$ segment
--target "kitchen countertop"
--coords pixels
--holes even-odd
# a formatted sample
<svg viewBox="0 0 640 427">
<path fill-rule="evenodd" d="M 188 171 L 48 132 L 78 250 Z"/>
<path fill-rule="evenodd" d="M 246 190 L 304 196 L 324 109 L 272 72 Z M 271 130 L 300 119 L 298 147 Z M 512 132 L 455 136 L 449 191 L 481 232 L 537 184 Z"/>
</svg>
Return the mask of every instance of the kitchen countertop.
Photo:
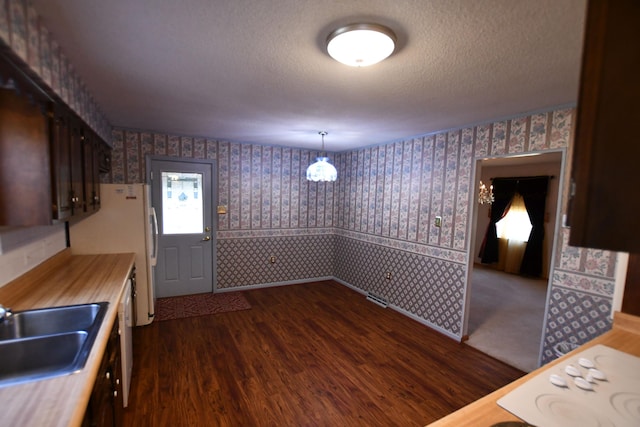
<svg viewBox="0 0 640 427">
<path fill-rule="evenodd" d="M 513 382 L 441 419 L 428 425 L 428 427 L 489 427 L 502 422 L 523 422 L 518 418 L 496 404 L 499 399 L 553 365 L 561 363 L 588 348 L 600 344 L 640 357 L 640 317 L 622 313 L 615 313 L 613 326 L 611 330 L 574 350 L 566 355 L 553 361 Z"/>
<path fill-rule="evenodd" d="M 73 255 L 66 249 L 13 281 L 0 288 L 0 303 L 16 311 L 28 309 L 108 301 L 109 306 L 85 366 L 82 370 L 74 374 L 11 386 L 0 387 L 0 418 L 2 425 L 25 426 L 80 426 L 87 406 L 112 327 L 118 312 L 118 306 L 130 271 L 134 263 L 134 254 Z"/>
</svg>

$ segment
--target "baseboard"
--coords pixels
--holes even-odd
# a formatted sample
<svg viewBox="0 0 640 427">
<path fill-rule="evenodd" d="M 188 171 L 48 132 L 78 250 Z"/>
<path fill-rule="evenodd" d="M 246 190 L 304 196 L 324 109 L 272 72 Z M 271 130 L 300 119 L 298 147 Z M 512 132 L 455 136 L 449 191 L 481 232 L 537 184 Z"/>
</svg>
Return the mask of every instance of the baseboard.
<svg viewBox="0 0 640 427">
<path fill-rule="evenodd" d="M 281 286 L 315 282 L 331 280 L 336 280 L 331 276 L 325 276 L 321 277 L 305 279 L 286 281 L 274 282 L 259 284 L 240 286 L 233 287 L 227 288 L 218 288 L 214 289 L 214 293 L 219 293 L 240 291 L 265 288 Z"/>
</svg>

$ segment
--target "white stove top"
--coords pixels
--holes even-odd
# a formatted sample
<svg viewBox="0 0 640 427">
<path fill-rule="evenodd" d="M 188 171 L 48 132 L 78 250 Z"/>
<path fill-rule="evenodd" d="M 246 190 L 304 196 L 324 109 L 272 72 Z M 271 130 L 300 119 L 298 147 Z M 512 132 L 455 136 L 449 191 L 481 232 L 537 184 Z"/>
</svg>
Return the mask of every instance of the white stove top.
<svg viewBox="0 0 640 427">
<path fill-rule="evenodd" d="M 581 352 L 568 359 L 563 363 L 552 366 L 498 400 L 500 406 L 530 424 L 540 427 L 640 427 L 640 358 L 603 345 L 597 345 Z"/>
</svg>

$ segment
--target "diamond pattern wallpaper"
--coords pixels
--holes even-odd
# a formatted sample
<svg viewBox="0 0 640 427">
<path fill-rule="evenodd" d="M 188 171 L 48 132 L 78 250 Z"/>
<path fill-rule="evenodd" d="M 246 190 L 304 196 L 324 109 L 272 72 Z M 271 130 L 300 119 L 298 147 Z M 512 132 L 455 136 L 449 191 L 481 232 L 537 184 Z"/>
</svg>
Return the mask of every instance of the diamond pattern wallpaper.
<svg viewBox="0 0 640 427">
<path fill-rule="evenodd" d="M 456 335 L 461 335 L 461 301 L 464 295 L 464 285 L 465 266 L 422 255 L 357 240 L 342 236 L 336 236 L 336 253 L 345 254 L 335 258 L 335 276 L 366 292 L 371 292 L 386 299 L 389 303 L 421 318 L 433 326 Z"/>
<path fill-rule="evenodd" d="M 36 75 L 113 146 L 111 172 L 100 177 L 104 183 L 137 183 L 145 181 L 145 156 L 149 154 L 188 159 L 216 159 L 219 203 L 228 206 L 228 214 L 218 217 L 216 270 L 219 288 L 237 288 L 282 283 L 331 276 L 360 289 L 386 296 L 394 306 L 459 339 L 464 331 L 463 319 L 470 246 L 470 232 L 475 192 L 474 167 L 478 159 L 549 150 L 571 150 L 575 109 L 559 109 L 421 136 L 347 152 L 327 153 L 338 169 L 338 180 L 333 183 L 308 183 L 303 170 L 318 153 L 300 149 L 220 141 L 213 138 L 111 128 L 75 70 L 27 0 L 0 1 L 0 40 Z M 555 240 L 555 256 L 550 274 L 549 308 L 545 325 L 543 361 L 554 358 L 552 347 L 559 341 L 582 343 L 612 327 L 608 314 L 612 302 L 616 253 L 568 246 L 568 228 L 561 226 Z M 568 185 L 566 171 L 561 183 L 565 204 Z M 442 227 L 434 226 L 434 217 L 442 216 Z M 391 271 L 391 280 L 383 279 Z M 275 255 L 276 263 L 268 262 Z"/>
<path fill-rule="evenodd" d="M 334 256 L 334 236 L 330 234 L 265 238 L 250 238 L 218 239 L 217 244 L 218 265 L 217 278 L 217 285 L 218 289 L 260 284 L 278 283 L 305 280 L 311 278 L 322 278 L 334 276 L 333 272 Z M 274 263 L 270 262 L 273 256 Z"/>
</svg>

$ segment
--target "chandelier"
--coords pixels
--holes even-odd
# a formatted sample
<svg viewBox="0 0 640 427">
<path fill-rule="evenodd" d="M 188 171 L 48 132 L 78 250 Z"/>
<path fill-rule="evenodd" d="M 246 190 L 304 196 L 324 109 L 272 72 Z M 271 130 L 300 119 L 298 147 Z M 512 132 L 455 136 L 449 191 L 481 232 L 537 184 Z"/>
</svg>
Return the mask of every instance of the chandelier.
<svg viewBox="0 0 640 427">
<path fill-rule="evenodd" d="M 478 197 L 478 203 L 481 204 L 492 204 L 494 201 L 493 189 L 493 185 L 491 185 L 488 189 L 485 185 L 481 180 L 480 183 Z"/>
<path fill-rule="evenodd" d="M 319 181 L 324 182 L 329 182 L 337 180 L 337 170 L 329 161 L 329 157 L 316 157 L 316 161 L 309 166 L 306 172 L 307 180 L 317 182 Z M 318 133 L 322 136 L 322 151 L 324 151 L 324 136 L 328 134 L 325 130 Z"/>
</svg>

